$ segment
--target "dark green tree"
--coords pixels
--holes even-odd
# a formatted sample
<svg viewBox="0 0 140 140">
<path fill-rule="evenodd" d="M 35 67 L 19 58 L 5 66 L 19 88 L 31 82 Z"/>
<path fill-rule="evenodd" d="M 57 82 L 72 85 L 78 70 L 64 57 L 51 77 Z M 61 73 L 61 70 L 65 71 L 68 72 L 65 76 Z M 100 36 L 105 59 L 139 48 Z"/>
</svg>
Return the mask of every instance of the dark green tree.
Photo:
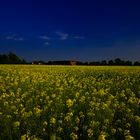
<svg viewBox="0 0 140 140">
<path fill-rule="evenodd" d="M 108 65 L 114 65 L 114 61 L 113 60 L 109 60 L 108 63 Z"/>
<path fill-rule="evenodd" d="M 136 61 L 134 62 L 134 66 L 140 66 L 140 62 Z"/>
<path fill-rule="evenodd" d="M 104 61 L 101 61 L 101 65 L 107 65 L 107 61 L 106 60 L 102 60 Z"/>
<path fill-rule="evenodd" d="M 5 55 L 7 54 L 0 55 L 0 64 L 26 64 L 26 61 L 25 60 L 20 58 L 15 54 L 11 52 L 8 53 L 10 54 Z"/>
</svg>

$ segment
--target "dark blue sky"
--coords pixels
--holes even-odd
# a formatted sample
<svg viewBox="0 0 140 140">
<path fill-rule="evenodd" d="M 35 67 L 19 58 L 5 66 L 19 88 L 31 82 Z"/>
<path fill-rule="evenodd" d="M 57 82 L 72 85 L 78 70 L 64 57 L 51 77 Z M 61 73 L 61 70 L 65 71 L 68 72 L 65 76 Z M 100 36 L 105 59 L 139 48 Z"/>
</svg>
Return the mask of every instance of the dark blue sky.
<svg viewBox="0 0 140 140">
<path fill-rule="evenodd" d="M 140 4 L 139 0 L 0 0 L 0 53 L 6 53 L 11 51 L 24 58 L 29 61 L 39 59 L 47 61 L 50 60 L 64 60 L 70 59 L 86 61 L 109 59 L 113 59 L 119 57 L 123 59 L 136 60 L 140 60 Z"/>
</svg>

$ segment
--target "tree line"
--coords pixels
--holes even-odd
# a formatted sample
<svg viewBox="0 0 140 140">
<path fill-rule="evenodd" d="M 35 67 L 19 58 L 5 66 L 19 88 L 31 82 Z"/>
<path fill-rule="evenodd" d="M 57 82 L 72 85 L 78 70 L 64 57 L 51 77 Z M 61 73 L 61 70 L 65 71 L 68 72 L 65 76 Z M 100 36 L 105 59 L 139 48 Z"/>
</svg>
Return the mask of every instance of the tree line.
<svg viewBox="0 0 140 140">
<path fill-rule="evenodd" d="M 82 65 L 85 66 L 83 65 L 87 66 L 89 65 L 90 66 L 140 66 L 140 62 L 138 61 L 132 62 L 128 60 L 126 61 L 119 59 L 121 58 L 115 58 L 117 59 L 107 61 L 107 60 L 100 61 L 96 61 L 88 62 L 75 61 L 75 65 Z M 50 61 L 46 63 L 44 61 L 44 64 L 53 65 L 71 65 L 71 63 L 70 62 L 72 61 L 65 61 L 67 60 L 63 61 Z"/>
<path fill-rule="evenodd" d="M 4 54 L 0 55 L 0 64 L 32 64 L 39 65 L 37 64 L 48 65 L 82 65 L 97 66 L 140 66 L 140 62 L 138 61 L 133 62 L 128 60 L 123 60 L 119 58 L 113 59 L 115 60 L 111 60 L 95 61 L 88 62 L 76 61 L 67 60 L 57 61 L 50 61 L 46 62 L 41 60 L 37 60 L 32 62 L 28 62 L 24 59 L 22 59 L 15 54 L 16 53 L 9 52 L 8 54 Z"/>
<path fill-rule="evenodd" d="M 119 58 L 115 58 L 117 59 L 111 60 L 106 61 L 108 60 L 99 61 L 87 62 L 82 63 L 84 62 L 79 62 L 76 64 L 83 65 L 96 65 L 107 66 L 105 65 L 112 66 L 140 66 L 140 62 L 138 61 L 133 62 L 129 60 L 126 60 L 126 61 Z"/>
<path fill-rule="evenodd" d="M 0 64 L 26 64 L 27 62 L 23 59 L 20 58 L 15 54 L 11 52 L 8 53 L 10 54 L 4 54 L 0 55 Z"/>
</svg>

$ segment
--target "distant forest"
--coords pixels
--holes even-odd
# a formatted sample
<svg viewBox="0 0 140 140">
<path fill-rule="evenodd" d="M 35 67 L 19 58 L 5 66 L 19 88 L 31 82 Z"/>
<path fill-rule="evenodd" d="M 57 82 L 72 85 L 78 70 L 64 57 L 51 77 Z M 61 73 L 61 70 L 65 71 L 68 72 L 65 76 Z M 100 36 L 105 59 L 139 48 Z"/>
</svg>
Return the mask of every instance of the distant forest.
<svg viewBox="0 0 140 140">
<path fill-rule="evenodd" d="M 98 66 L 106 66 L 104 65 L 113 66 L 140 66 L 140 62 L 138 61 L 133 62 L 129 60 L 125 61 L 119 58 L 115 58 L 117 59 L 107 61 L 107 60 L 100 61 L 84 62 L 74 60 L 70 60 L 54 61 L 50 61 L 46 62 L 41 60 L 36 60 L 32 62 L 28 62 L 24 59 L 22 59 L 15 54 L 15 53 L 10 52 L 7 54 L 1 54 L 0 57 L 0 64 L 27 64 L 42 65 L 83 65 Z"/>
</svg>

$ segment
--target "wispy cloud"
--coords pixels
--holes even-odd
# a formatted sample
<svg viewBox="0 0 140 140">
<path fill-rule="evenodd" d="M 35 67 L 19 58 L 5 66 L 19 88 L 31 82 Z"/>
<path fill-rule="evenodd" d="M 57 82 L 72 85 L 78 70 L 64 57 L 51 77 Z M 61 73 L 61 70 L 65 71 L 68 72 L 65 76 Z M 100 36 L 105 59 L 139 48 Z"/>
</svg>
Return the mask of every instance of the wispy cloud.
<svg viewBox="0 0 140 140">
<path fill-rule="evenodd" d="M 69 36 L 69 34 L 61 32 L 55 32 L 55 33 L 59 38 L 59 40 L 67 40 Z"/>
<path fill-rule="evenodd" d="M 44 45 L 49 46 L 51 44 L 49 42 L 45 42 Z"/>
<path fill-rule="evenodd" d="M 45 46 L 49 46 L 50 44 L 48 41 L 52 40 L 52 37 L 49 37 L 45 35 L 41 36 L 38 37 L 44 41 L 43 45 L 44 44 Z"/>
<path fill-rule="evenodd" d="M 19 37 L 15 35 L 9 35 L 2 38 L 5 40 L 10 40 L 19 41 L 23 41 L 26 40 L 22 37 Z"/>
<path fill-rule="evenodd" d="M 24 41 L 25 39 L 21 37 L 13 39 L 16 41 Z"/>
<path fill-rule="evenodd" d="M 6 36 L 5 39 L 8 40 L 14 40 L 16 36 L 17 35 L 8 35 L 10 36 Z"/>
<path fill-rule="evenodd" d="M 85 37 L 83 36 L 73 36 L 73 39 L 85 39 Z"/>
<path fill-rule="evenodd" d="M 76 35 L 71 35 L 67 33 L 59 31 L 54 31 L 56 32 L 51 32 L 53 33 L 51 37 L 50 36 L 42 35 L 44 36 L 39 36 L 40 39 L 48 41 L 53 40 L 65 40 L 71 39 L 75 39 L 79 40 L 77 39 L 81 40 L 86 38 L 84 36 Z"/>
<path fill-rule="evenodd" d="M 44 35 L 45 36 L 41 36 L 38 38 L 45 40 L 51 40 L 51 37 L 46 36 Z"/>
</svg>

